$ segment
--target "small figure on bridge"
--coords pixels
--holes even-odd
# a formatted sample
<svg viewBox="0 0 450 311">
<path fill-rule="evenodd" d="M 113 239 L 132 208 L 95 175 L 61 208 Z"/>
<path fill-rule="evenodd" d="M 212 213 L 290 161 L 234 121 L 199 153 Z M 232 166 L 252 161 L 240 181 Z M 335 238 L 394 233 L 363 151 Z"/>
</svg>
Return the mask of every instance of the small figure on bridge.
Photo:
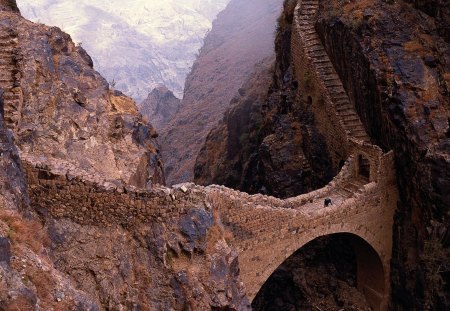
<svg viewBox="0 0 450 311">
<path fill-rule="evenodd" d="M 333 205 L 331 198 L 325 198 L 324 203 L 324 207 L 328 207 L 329 205 Z"/>
</svg>

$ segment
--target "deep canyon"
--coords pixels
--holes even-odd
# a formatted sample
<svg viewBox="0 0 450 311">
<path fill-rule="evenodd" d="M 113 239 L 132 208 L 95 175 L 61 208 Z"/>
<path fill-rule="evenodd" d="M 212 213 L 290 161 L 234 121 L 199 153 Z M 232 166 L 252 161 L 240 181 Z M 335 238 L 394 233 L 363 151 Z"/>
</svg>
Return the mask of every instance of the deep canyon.
<svg viewBox="0 0 450 311">
<path fill-rule="evenodd" d="M 103 44 L 96 38 L 78 45 L 61 29 L 29 21 L 22 17 L 15 0 L 0 0 L 0 310 L 448 310 L 450 306 L 450 28 L 450 9 L 446 1 L 333 0 L 237 1 L 210 3 L 202 12 L 211 19 L 220 11 L 186 79 L 183 99 L 179 99 L 185 66 L 179 78 L 141 94 L 138 104 L 101 76 L 84 47 Z M 181 4 L 170 2 L 169 8 L 181 11 Z"/>
</svg>

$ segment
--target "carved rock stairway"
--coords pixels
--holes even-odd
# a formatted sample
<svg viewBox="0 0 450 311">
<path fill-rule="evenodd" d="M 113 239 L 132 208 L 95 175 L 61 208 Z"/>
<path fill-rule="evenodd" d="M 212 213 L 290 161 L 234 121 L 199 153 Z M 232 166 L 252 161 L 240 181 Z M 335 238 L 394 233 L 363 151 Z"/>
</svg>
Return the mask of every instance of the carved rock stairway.
<svg viewBox="0 0 450 311">
<path fill-rule="evenodd" d="M 17 34 L 10 27 L 0 26 L 0 90 L 1 102 L 3 102 L 3 110 L 5 123 L 10 128 L 14 128 L 17 126 L 20 119 L 20 113 L 23 100 L 22 97 L 22 93 L 19 82 L 20 78 L 20 74 L 17 65 L 18 55 L 16 47 L 17 43 Z"/>
<path fill-rule="evenodd" d="M 319 0 L 302 0 L 297 13 L 298 19 L 298 25 L 301 35 L 304 40 L 304 45 L 305 51 L 312 61 L 312 63 L 329 94 L 330 98 L 334 105 L 336 112 L 340 119 L 344 129 L 350 137 L 369 143 L 370 139 L 365 130 L 354 107 L 350 101 L 347 95 L 340 79 L 334 68 L 316 31 L 314 26 L 319 5 Z"/>
</svg>

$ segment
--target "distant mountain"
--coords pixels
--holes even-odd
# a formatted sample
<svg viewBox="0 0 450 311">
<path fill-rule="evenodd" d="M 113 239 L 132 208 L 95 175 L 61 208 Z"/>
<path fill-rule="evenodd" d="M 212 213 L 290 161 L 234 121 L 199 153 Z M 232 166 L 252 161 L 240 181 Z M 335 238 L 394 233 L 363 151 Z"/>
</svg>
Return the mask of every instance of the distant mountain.
<svg viewBox="0 0 450 311">
<path fill-rule="evenodd" d="M 166 165 L 166 175 L 168 184 L 175 184 L 181 182 L 193 180 L 195 162 L 209 132 L 223 117 L 223 113 L 227 110 L 233 97 L 237 94 L 240 88 L 254 72 L 256 64 L 260 63 L 265 59 L 274 55 L 274 33 L 283 5 L 283 0 L 231 0 L 228 6 L 218 16 L 201 49 L 200 54 L 186 80 L 186 86 L 183 99 L 179 110 L 168 124 L 164 127 L 159 129 L 163 157 Z"/>
<path fill-rule="evenodd" d="M 74 40 L 83 46 L 93 58 L 96 68 L 110 81 L 116 83 L 116 88 L 135 98 L 139 102 L 146 98 L 149 92 L 158 85 L 164 84 L 178 97 L 182 97 L 185 79 L 199 50 L 203 43 L 203 38 L 209 30 L 217 13 L 224 9 L 229 0 L 186 0 L 182 1 L 172 0 L 76 0 L 19 0 L 18 3 L 22 13 L 25 17 L 34 21 L 57 26 L 70 34 Z"/>
<path fill-rule="evenodd" d="M 152 91 L 145 100 L 138 105 L 140 112 L 150 120 L 152 124 L 157 130 L 164 127 L 173 117 L 178 111 L 181 103 L 181 100 L 175 97 L 173 93 L 164 86 L 160 86 L 152 90 Z"/>
</svg>

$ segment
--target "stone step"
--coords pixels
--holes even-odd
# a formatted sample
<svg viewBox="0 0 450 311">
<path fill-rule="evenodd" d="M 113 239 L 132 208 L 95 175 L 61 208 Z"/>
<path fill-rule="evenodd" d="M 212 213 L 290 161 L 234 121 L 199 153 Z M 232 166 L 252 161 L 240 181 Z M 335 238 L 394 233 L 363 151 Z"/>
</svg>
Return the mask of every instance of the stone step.
<svg viewBox="0 0 450 311">
<path fill-rule="evenodd" d="M 10 59 L 6 59 L 2 58 L 4 59 L 0 59 L 0 71 L 3 70 L 8 70 L 9 68 L 13 68 L 15 67 L 13 63 L 12 62 L 12 58 Z"/>
<path fill-rule="evenodd" d="M 351 131 L 351 136 L 352 136 L 359 139 L 368 139 L 367 132 L 366 134 L 365 130 L 361 129 L 359 130 Z"/>
<path fill-rule="evenodd" d="M 335 102 L 341 99 L 347 99 L 348 101 L 348 97 L 343 88 L 334 91 L 330 94 Z"/>
<path fill-rule="evenodd" d="M 344 118 L 348 116 L 352 116 L 356 114 L 355 113 L 353 109 L 354 108 L 347 108 L 349 109 L 345 110 L 338 111 L 338 114 L 339 118 L 343 119 Z"/>
<path fill-rule="evenodd" d="M 334 88 L 343 88 L 343 87 L 340 80 L 328 80 L 322 79 L 326 87 L 329 88 L 333 89 Z"/>
<path fill-rule="evenodd" d="M 12 107 L 16 107 L 20 106 L 21 102 L 20 100 L 16 99 L 15 100 L 11 100 L 5 101 L 5 108 L 6 110 L 6 106 Z"/>
<path fill-rule="evenodd" d="M 353 124 L 360 124 L 360 120 L 358 115 L 355 112 L 354 114 L 345 116 L 342 119 L 345 123 L 350 125 Z"/>
<path fill-rule="evenodd" d="M 315 30 L 313 31 L 315 32 L 306 33 L 304 34 L 305 40 L 319 40 L 319 43 L 320 41 L 321 43 L 320 38 L 317 34 Z"/>
<path fill-rule="evenodd" d="M 8 84 L 11 83 L 11 85 L 14 81 L 14 78 L 13 80 L 10 76 L 10 78 L 0 78 L 0 83 L 4 84 Z"/>
<path fill-rule="evenodd" d="M 310 2 L 302 2 L 301 8 L 303 9 L 303 8 L 307 9 L 305 8 L 313 8 L 318 9 L 319 7 L 319 5 L 317 1 L 314 1 Z"/>
<path fill-rule="evenodd" d="M 302 29 L 303 32 L 307 34 L 311 34 L 316 32 L 315 29 L 314 25 L 306 25 L 308 26 L 303 26 Z"/>
<path fill-rule="evenodd" d="M 335 93 L 340 93 L 344 92 L 344 90 L 342 84 L 337 84 L 339 85 L 336 85 L 328 87 L 326 88 L 330 91 L 329 92 L 334 94 Z"/>
<path fill-rule="evenodd" d="M 314 55 L 317 54 L 325 52 L 324 47 L 323 49 L 322 45 L 316 45 L 318 46 L 310 47 L 305 48 L 306 52 L 308 52 L 314 59 Z M 331 65 L 331 62 L 330 63 Z"/>
<path fill-rule="evenodd" d="M 352 112 L 350 113 L 354 113 L 354 109 L 349 103 L 348 105 L 344 105 L 336 106 L 336 109 L 339 115 L 343 117 L 344 117 L 350 114 L 349 110 L 350 111 Z"/>
<path fill-rule="evenodd" d="M 311 53 L 317 53 L 318 55 L 319 51 L 321 53 L 326 53 L 325 49 L 324 49 L 322 44 L 320 43 L 321 44 L 316 44 L 308 46 L 305 47 L 306 51 L 310 52 Z"/>
<path fill-rule="evenodd" d="M 318 43 L 322 43 L 320 39 L 317 35 L 311 34 L 309 34 L 305 36 L 305 43 L 306 41 L 309 45 L 311 41 Z"/>
<path fill-rule="evenodd" d="M 347 130 L 348 130 L 352 133 L 357 132 L 364 131 L 364 129 L 362 125 L 360 123 L 349 125 L 345 123 L 344 123 L 343 127 Z"/>
<path fill-rule="evenodd" d="M 3 94 L 3 98 L 5 101 L 10 100 L 20 100 L 21 96 L 18 94 L 11 92 L 6 92 Z"/>
<path fill-rule="evenodd" d="M 316 64 L 315 66 L 316 68 L 322 76 L 322 78 L 325 82 L 325 77 L 326 78 L 330 76 L 333 72 L 333 68 L 334 69 L 331 64 L 323 63 L 321 64 Z M 326 80 L 327 81 L 336 81 L 334 80 Z"/>
<path fill-rule="evenodd" d="M 310 18 L 317 14 L 317 10 L 302 10 L 298 16 L 301 18 L 303 17 Z"/>
</svg>

